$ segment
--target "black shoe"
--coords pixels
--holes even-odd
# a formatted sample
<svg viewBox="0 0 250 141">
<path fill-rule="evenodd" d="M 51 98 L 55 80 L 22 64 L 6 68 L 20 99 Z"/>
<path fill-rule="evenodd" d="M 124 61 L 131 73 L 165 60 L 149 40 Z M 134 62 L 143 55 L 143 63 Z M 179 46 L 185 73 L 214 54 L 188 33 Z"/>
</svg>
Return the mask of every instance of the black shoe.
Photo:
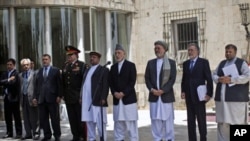
<svg viewBox="0 0 250 141">
<path fill-rule="evenodd" d="M 7 134 L 2 137 L 3 138 L 12 138 L 13 136 L 14 135 Z"/>
<path fill-rule="evenodd" d="M 32 136 L 24 136 L 26 137 L 22 137 L 21 140 L 32 139 Z"/>
<path fill-rule="evenodd" d="M 60 141 L 60 137 L 55 137 L 55 141 Z"/>
<path fill-rule="evenodd" d="M 39 140 L 40 136 L 37 134 L 35 134 L 33 138 L 33 140 Z"/>
<path fill-rule="evenodd" d="M 21 139 L 23 137 L 21 135 L 17 135 L 13 138 L 16 139 Z"/>
<path fill-rule="evenodd" d="M 73 139 L 69 141 L 84 141 L 84 139 L 80 137 L 73 137 Z"/>
</svg>

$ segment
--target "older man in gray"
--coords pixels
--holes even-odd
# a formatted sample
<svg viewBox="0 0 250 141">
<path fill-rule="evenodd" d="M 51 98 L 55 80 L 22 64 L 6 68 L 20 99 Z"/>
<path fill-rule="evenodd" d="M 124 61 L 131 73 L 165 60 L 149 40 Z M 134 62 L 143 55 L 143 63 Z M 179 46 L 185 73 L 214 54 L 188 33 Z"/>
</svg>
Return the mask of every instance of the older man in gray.
<svg viewBox="0 0 250 141">
<path fill-rule="evenodd" d="M 36 76 L 36 72 L 33 70 L 31 70 L 31 63 L 30 59 L 26 58 L 25 58 L 20 61 L 23 70 L 24 71 L 19 74 L 21 85 L 21 95 L 20 93 L 21 102 L 23 113 L 24 125 L 26 133 L 26 134 L 21 140 L 30 139 L 38 140 L 40 135 L 39 121 L 38 116 L 38 107 L 32 103 L 34 92 L 35 80 Z"/>
<path fill-rule="evenodd" d="M 175 82 L 176 78 L 176 64 L 174 60 L 168 58 L 166 53 L 168 50 L 168 45 L 163 41 L 156 41 L 154 44 L 154 50 L 156 57 L 155 59 L 149 60 L 146 68 L 145 77 L 146 85 L 149 91 L 150 112 L 151 122 L 152 133 L 154 141 L 162 141 L 160 140 L 173 141 L 174 139 L 174 110 L 173 103 L 175 100 L 173 86 Z"/>
</svg>

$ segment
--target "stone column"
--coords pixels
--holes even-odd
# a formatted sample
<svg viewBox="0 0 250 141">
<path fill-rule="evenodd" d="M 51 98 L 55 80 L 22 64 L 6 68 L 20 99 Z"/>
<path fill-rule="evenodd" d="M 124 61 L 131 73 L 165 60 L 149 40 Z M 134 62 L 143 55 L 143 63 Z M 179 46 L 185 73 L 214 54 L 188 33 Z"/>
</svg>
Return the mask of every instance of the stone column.
<svg viewBox="0 0 250 141">
<path fill-rule="evenodd" d="M 111 15 L 110 11 L 106 10 L 105 13 L 106 30 L 106 43 L 107 49 L 106 58 L 106 62 L 109 61 L 111 61 L 111 64 L 113 59 L 112 58 L 113 49 L 112 46 L 112 39 L 111 35 L 112 37 L 111 32 L 112 32 L 111 29 L 111 17 L 110 13 Z M 111 65 L 107 66 L 110 67 L 110 66 Z"/>
<path fill-rule="evenodd" d="M 82 8 L 78 8 L 77 13 L 77 48 L 82 52 L 79 55 L 79 60 L 85 61 L 85 56 L 84 41 L 84 30 L 83 26 L 84 28 L 83 21 L 83 12 Z"/>
<path fill-rule="evenodd" d="M 45 7 L 45 47 L 43 47 L 43 53 L 47 53 L 47 54 L 51 55 L 51 56 L 53 59 L 52 54 L 52 48 L 51 33 L 51 25 L 50 16 L 50 12 L 49 7 Z"/>
<path fill-rule="evenodd" d="M 16 31 L 15 16 L 15 9 L 12 7 L 9 8 L 10 22 L 10 35 L 9 46 L 10 44 L 9 49 L 9 53 L 8 51 L 9 58 L 13 58 L 16 59 L 18 58 L 17 49 L 18 51 L 16 44 Z M 15 67 L 18 67 L 18 63 L 16 63 L 17 66 Z"/>
</svg>

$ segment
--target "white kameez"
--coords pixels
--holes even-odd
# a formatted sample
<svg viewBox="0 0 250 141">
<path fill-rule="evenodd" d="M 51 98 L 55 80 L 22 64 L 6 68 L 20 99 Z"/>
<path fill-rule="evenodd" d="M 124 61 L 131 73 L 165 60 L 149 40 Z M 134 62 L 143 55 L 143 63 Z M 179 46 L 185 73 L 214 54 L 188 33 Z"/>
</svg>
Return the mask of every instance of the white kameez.
<svg viewBox="0 0 250 141">
<path fill-rule="evenodd" d="M 128 131 L 129 133 L 129 137 L 130 141 L 137 141 L 139 140 L 139 136 L 137 124 L 138 116 L 137 103 L 130 104 L 126 105 L 123 104 L 122 100 L 119 100 L 119 104 L 113 106 L 113 117 L 115 124 L 114 137 L 115 139 L 113 140 L 117 141 L 124 140 L 126 132 L 123 131 Z"/>
<path fill-rule="evenodd" d="M 163 103 L 161 99 L 161 98 L 160 96 L 157 102 L 150 102 L 150 115 L 151 119 L 160 120 L 168 120 L 170 118 L 174 118 L 173 103 Z"/>
<path fill-rule="evenodd" d="M 113 114 L 114 112 L 113 117 L 114 121 L 129 121 L 138 120 L 138 112 L 137 103 L 130 104 L 126 105 L 124 105 L 122 100 L 119 100 L 119 104 L 118 105 L 114 105 L 113 108 Z"/>
<path fill-rule="evenodd" d="M 225 101 L 225 98 L 226 84 L 222 84 L 221 89 L 221 101 L 217 101 L 215 102 L 216 108 L 215 106 L 216 114 L 216 121 L 218 124 L 218 129 L 217 133 L 218 137 L 218 141 L 229 141 L 230 129 L 230 125 L 237 124 L 247 124 L 248 120 L 248 102 L 229 102 Z M 242 75 L 236 78 L 231 78 L 231 81 L 235 84 L 244 84 L 248 82 L 250 78 L 250 72 L 248 66 L 244 61 L 241 68 Z M 214 72 L 213 77 L 213 79 L 217 84 L 219 76 L 217 75 L 218 67 Z M 227 61 L 224 67 L 233 64 L 236 60 L 236 58 L 231 61 Z"/>
</svg>

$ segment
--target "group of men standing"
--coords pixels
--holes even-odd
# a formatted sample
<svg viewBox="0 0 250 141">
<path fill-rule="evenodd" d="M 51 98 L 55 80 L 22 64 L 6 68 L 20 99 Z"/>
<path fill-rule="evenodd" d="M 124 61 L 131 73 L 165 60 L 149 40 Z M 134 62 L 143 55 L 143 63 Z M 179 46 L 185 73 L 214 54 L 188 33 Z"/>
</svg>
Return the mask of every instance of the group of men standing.
<svg viewBox="0 0 250 141">
<path fill-rule="evenodd" d="M 249 95 L 249 90 L 250 70 L 245 60 L 236 57 L 237 52 L 237 48 L 234 44 L 229 44 L 225 46 L 225 55 L 226 59 L 221 61 L 215 71 L 211 75 L 211 72 L 208 60 L 199 57 L 200 49 L 197 44 L 190 43 L 187 47 L 188 51 L 189 59 L 183 63 L 183 73 L 181 85 L 181 98 L 185 99 L 186 103 L 187 111 L 188 133 L 188 141 L 197 141 L 196 128 L 196 118 L 197 120 L 200 136 L 200 141 L 207 141 L 206 109 L 206 103 L 210 100 L 213 95 L 213 80 L 216 85 L 214 100 L 215 100 L 215 105 L 217 128 L 217 141 L 230 141 L 230 125 L 244 124 L 248 123 L 248 108 Z M 205 90 L 201 91 L 197 90 L 205 86 Z"/>
<path fill-rule="evenodd" d="M 197 141 L 196 126 L 196 120 L 197 120 L 200 136 L 200 141 L 207 141 L 206 109 L 206 103 L 210 100 L 213 95 L 213 80 L 216 84 L 215 95 L 215 102 L 217 129 L 217 141 L 230 141 L 230 125 L 244 124 L 248 124 L 248 112 L 249 90 L 250 70 L 246 61 L 237 57 L 236 58 L 237 51 L 237 47 L 232 44 L 225 45 L 225 60 L 221 61 L 216 69 L 212 74 L 210 68 L 209 61 L 203 58 L 199 57 L 200 49 L 198 45 L 194 43 L 189 43 L 187 48 L 189 59 L 184 62 L 181 83 L 181 98 L 185 99 L 187 111 L 188 137 L 188 141 Z M 174 113 L 173 102 L 175 101 L 173 87 L 176 77 L 176 69 L 175 61 L 167 57 L 168 45 L 163 41 L 156 41 L 154 44 L 154 49 L 156 58 L 148 61 L 148 63 L 146 67 L 145 78 L 146 85 L 149 91 L 150 114 L 151 120 L 151 127 L 153 139 L 155 141 L 160 141 L 164 140 L 169 141 L 174 141 Z"/>
<path fill-rule="evenodd" d="M 31 61 L 25 58 L 20 61 L 23 68 L 22 73 L 18 74 L 15 68 L 15 60 L 10 58 L 7 62 L 7 72 L 1 76 L 1 83 L 4 87 L 4 103 L 5 117 L 7 128 L 7 133 L 3 138 L 13 137 L 12 120 L 12 115 L 14 116 L 17 138 L 38 140 L 40 136 L 40 129 L 43 129 L 44 137 L 42 141 L 50 140 L 52 134 L 56 141 L 60 141 L 61 132 L 60 127 L 59 105 L 62 98 L 65 102 L 73 137 L 72 141 L 96 141 L 96 127 L 101 141 L 107 141 L 106 125 L 107 123 L 107 99 L 110 89 L 113 99 L 114 141 L 124 141 L 127 131 L 129 136 L 129 141 L 139 141 L 139 136 L 137 124 L 138 117 L 136 92 L 135 87 L 137 72 L 135 63 L 126 60 L 126 53 L 122 45 L 117 44 L 115 50 L 115 56 L 116 62 L 112 65 L 110 70 L 105 66 L 100 65 L 101 54 L 97 52 L 90 52 L 90 66 L 78 60 L 78 55 L 81 51 L 72 46 L 65 46 L 67 61 L 61 69 L 51 66 L 51 56 L 45 53 L 42 57 L 43 67 L 36 71 L 30 69 Z M 217 85 L 215 93 L 216 115 L 216 120 L 218 123 L 218 141 L 229 141 L 229 125 L 234 124 L 247 124 L 247 108 L 250 73 L 250 71 L 245 61 L 236 57 L 237 49 L 236 45 L 230 44 L 225 47 L 225 52 L 226 60 L 223 60 L 212 75 L 208 60 L 199 57 L 200 50 L 197 44 L 192 43 L 187 46 L 189 59 L 183 63 L 183 72 L 181 84 L 181 98 L 186 100 L 188 131 L 188 137 L 189 141 L 197 141 L 196 128 L 196 121 L 197 119 L 200 135 L 200 141 L 207 141 L 206 112 L 206 103 L 210 100 L 213 95 L 213 80 Z M 149 92 L 148 100 L 150 108 L 151 128 L 153 139 L 155 141 L 174 141 L 174 105 L 175 99 L 173 87 L 176 79 L 176 62 L 167 56 L 168 44 L 163 41 L 156 41 L 154 44 L 154 51 L 156 58 L 148 61 L 145 73 L 145 82 Z M 26 135 L 22 138 L 22 128 L 19 103 L 21 99 L 21 106 L 22 104 L 24 123 Z M 223 70 L 230 65 L 234 65 L 238 75 L 229 75 Z M 204 85 L 205 89 L 203 97 L 199 97 L 199 93 L 197 88 Z M 53 130 L 53 134 L 50 128 L 50 118 Z"/>
<path fill-rule="evenodd" d="M 100 137 L 102 141 L 107 140 L 106 128 L 107 118 L 106 108 L 108 105 L 107 99 L 110 87 L 114 98 L 114 116 L 116 131 L 114 132 L 115 140 L 119 141 L 125 138 L 125 130 L 129 131 L 129 136 L 132 141 L 139 141 L 137 125 L 138 116 L 137 111 L 137 102 L 135 90 L 136 74 L 136 68 L 134 63 L 130 62 L 125 59 L 125 50 L 121 45 L 117 45 L 115 51 L 115 56 L 117 63 L 112 66 L 110 71 L 104 66 L 100 65 L 101 54 L 97 52 L 90 52 L 90 66 L 78 60 L 78 55 L 80 52 L 77 48 L 70 46 L 65 46 L 67 60 L 61 70 L 51 65 L 51 56 L 48 54 L 43 54 L 42 59 L 43 67 L 35 71 L 30 68 L 31 64 L 31 60 L 27 58 L 21 59 L 21 63 L 23 70 L 19 75 L 15 67 L 15 60 L 10 58 L 7 62 L 7 67 L 8 71 L 1 76 L 1 83 L 4 87 L 4 107 L 7 130 L 6 135 L 2 138 L 8 138 L 13 137 L 12 120 L 12 115 L 14 115 L 16 134 L 15 138 L 24 140 L 29 139 L 39 140 L 40 136 L 40 129 L 42 129 L 44 134 L 42 141 L 46 141 L 50 140 L 53 134 L 55 141 L 60 141 L 61 131 L 60 126 L 59 105 L 62 98 L 65 102 L 73 137 L 72 141 L 92 141 L 96 140 L 96 126 Z M 19 105 L 21 101 L 24 123 L 26 134 L 22 137 L 22 126 Z M 52 131 L 50 127 L 54 130 Z"/>
</svg>

